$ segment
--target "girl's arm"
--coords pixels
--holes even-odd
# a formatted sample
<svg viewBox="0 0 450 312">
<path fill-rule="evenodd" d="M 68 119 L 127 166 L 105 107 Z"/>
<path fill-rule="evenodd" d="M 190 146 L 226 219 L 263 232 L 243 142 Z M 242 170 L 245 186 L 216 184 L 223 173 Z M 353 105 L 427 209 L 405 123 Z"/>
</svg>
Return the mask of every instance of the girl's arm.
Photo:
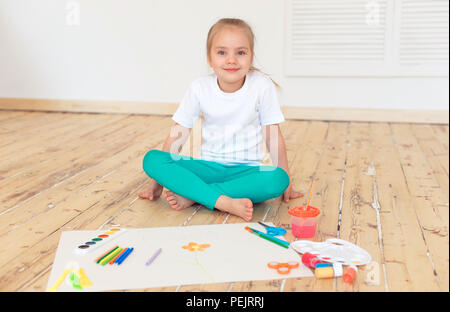
<svg viewBox="0 0 450 312">
<path fill-rule="evenodd" d="M 291 176 L 289 170 L 285 142 L 280 128 L 278 124 L 264 126 L 263 131 L 263 135 L 274 166 L 280 167 L 285 170 L 290 178 Z M 290 179 L 290 183 L 288 187 L 285 191 L 282 198 L 286 203 L 291 199 L 299 198 L 304 196 L 302 193 L 294 191 L 292 187 L 291 178 Z"/>
<path fill-rule="evenodd" d="M 190 135 L 191 129 L 180 125 L 180 124 L 176 123 L 170 130 L 170 132 L 163 145 L 162 150 L 168 152 L 176 154 L 179 154 Z"/>
<path fill-rule="evenodd" d="M 266 146 L 269 152 L 274 166 L 280 167 L 285 170 L 290 177 L 290 174 L 288 166 L 288 162 L 285 143 L 279 124 L 273 124 L 271 125 L 264 126 L 263 133 L 264 138 L 266 143 Z"/>
</svg>

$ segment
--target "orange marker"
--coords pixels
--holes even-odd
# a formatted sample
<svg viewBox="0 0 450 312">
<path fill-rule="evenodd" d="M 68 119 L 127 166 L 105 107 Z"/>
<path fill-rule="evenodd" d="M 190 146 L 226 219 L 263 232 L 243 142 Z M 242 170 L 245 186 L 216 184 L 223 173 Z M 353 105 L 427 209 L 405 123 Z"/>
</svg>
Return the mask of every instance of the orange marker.
<svg viewBox="0 0 450 312">
<path fill-rule="evenodd" d="M 115 260 L 127 250 L 127 248 L 124 248 L 123 250 L 112 259 L 111 260 L 109 263 L 111 266 L 115 261 Z"/>
</svg>

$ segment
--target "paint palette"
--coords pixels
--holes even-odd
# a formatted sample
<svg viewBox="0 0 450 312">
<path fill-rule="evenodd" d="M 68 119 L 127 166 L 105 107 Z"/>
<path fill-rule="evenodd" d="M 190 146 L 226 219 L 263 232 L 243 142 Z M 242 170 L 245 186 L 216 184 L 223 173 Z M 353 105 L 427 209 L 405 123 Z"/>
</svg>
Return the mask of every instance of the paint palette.
<svg viewBox="0 0 450 312">
<path fill-rule="evenodd" d="M 79 244 L 73 251 L 76 254 L 85 254 L 102 246 L 112 241 L 127 231 L 126 229 L 116 228 L 112 228 L 108 230 L 103 232 L 99 235 Z"/>
<path fill-rule="evenodd" d="M 356 245 L 344 240 L 331 238 L 323 242 L 316 242 L 304 240 L 300 240 L 290 243 L 293 249 L 302 254 L 307 252 L 317 256 L 322 261 L 333 263 L 339 263 L 343 265 L 363 265 L 368 264 L 371 260 L 370 254 L 365 250 Z"/>
</svg>

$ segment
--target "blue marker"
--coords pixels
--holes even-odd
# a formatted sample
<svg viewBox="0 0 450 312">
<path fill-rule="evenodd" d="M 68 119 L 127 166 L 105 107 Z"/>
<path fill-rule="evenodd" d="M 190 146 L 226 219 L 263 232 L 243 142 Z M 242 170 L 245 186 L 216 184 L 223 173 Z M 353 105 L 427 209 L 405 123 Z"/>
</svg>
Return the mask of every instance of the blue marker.
<svg viewBox="0 0 450 312">
<path fill-rule="evenodd" d="M 130 253 L 131 255 L 131 252 L 135 249 L 133 248 L 130 249 L 124 254 L 122 259 L 118 262 L 118 266 L 119 265 L 127 258 Z"/>
<path fill-rule="evenodd" d="M 126 253 L 127 254 L 130 248 L 126 248 L 126 249 L 114 262 L 114 263 L 118 263 L 123 257 Z"/>
<path fill-rule="evenodd" d="M 331 267 L 334 266 L 330 263 L 318 263 L 320 264 L 316 264 L 315 268 L 327 267 Z"/>
</svg>

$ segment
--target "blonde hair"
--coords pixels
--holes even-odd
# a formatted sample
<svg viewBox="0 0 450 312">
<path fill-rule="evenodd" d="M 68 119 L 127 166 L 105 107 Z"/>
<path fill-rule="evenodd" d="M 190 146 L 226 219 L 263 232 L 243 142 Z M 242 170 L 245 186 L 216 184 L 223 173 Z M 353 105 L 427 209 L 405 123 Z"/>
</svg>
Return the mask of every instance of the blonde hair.
<svg viewBox="0 0 450 312">
<path fill-rule="evenodd" d="M 213 40 L 216 34 L 226 26 L 234 26 L 240 28 L 248 38 L 250 46 L 250 50 L 252 54 L 252 64 L 255 55 L 254 51 L 254 47 L 255 37 L 253 32 L 249 24 L 244 21 L 240 19 L 234 18 L 222 18 L 215 23 L 209 30 L 206 43 L 207 58 L 209 59 L 211 51 L 212 45 Z M 277 88 L 281 88 L 278 83 L 277 83 L 267 74 L 263 72 L 259 69 L 251 65 L 249 71 L 258 71 L 266 75 L 270 78 Z"/>
</svg>

